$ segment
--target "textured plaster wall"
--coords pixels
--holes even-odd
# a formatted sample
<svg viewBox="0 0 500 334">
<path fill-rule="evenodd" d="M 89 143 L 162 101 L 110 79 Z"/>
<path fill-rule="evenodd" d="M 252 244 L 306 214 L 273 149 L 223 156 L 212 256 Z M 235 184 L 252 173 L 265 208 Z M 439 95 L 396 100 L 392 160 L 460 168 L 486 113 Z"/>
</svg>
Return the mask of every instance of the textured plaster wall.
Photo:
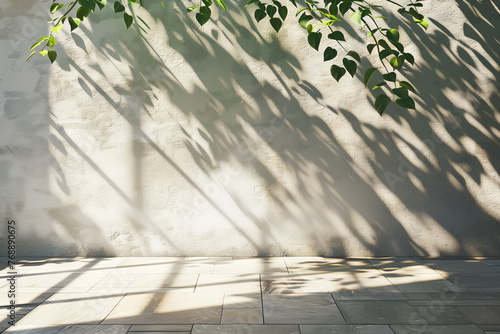
<svg viewBox="0 0 500 334">
<path fill-rule="evenodd" d="M 25 255 L 114 255 L 259 256 L 302 255 L 353 256 L 383 255 L 500 255 L 500 150 L 499 41 L 500 11 L 495 1 L 427 0 L 424 10 L 431 24 L 427 34 L 420 30 L 401 36 L 406 48 L 415 52 L 417 65 L 404 71 L 419 90 L 416 112 L 393 107 L 381 118 L 373 109 L 374 94 L 364 88 L 358 73 L 357 79 L 343 78 L 338 85 L 329 75 L 329 65 L 322 62 L 322 55 L 306 45 L 305 34 L 291 15 L 284 29 L 277 35 L 267 23 L 255 24 L 252 11 L 246 12 L 235 6 L 201 28 L 185 13 L 185 6 L 180 0 L 165 2 L 167 8 L 138 13 L 153 28 L 147 36 L 135 27 L 126 32 L 122 19 L 107 8 L 72 34 L 66 29 L 59 35 L 57 64 L 52 65 L 38 56 L 24 63 L 30 45 L 47 31 L 47 1 L 3 0 L 0 4 L 0 106 L 0 181 L 1 249 L 6 249 L 6 220 L 16 219 L 18 252 Z M 362 51 L 362 30 L 347 30 L 356 36 L 349 45 Z M 408 32 L 406 20 L 389 22 Z M 371 65 L 364 59 L 362 69 Z"/>
</svg>

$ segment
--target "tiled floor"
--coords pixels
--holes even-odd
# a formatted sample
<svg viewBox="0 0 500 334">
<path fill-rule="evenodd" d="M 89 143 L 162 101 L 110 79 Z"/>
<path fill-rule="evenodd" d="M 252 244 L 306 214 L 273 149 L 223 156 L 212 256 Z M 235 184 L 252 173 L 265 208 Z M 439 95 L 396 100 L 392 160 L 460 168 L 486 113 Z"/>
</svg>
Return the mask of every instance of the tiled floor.
<svg viewBox="0 0 500 334">
<path fill-rule="evenodd" d="M 375 258 L 352 259 L 311 257 L 255 258 L 190 258 L 145 257 L 141 258 L 89 258 L 55 259 L 27 258 L 16 263 L 16 326 L 9 326 L 9 271 L 4 260 L 0 262 L 0 332 L 45 334 L 50 333 L 110 333 L 243 334 L 325 334 L 340 333 L 377 334 L 424 333 L 451 334 L 500 333 L 500 260 L 495 258 L 457 259 Z"/>
</svg>

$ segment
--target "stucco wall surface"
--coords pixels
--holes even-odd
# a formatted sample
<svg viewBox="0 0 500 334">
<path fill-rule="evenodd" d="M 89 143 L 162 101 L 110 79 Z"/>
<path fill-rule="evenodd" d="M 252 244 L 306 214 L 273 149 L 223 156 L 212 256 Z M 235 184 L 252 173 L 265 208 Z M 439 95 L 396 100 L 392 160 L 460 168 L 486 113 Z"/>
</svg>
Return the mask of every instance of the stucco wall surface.
<svg viewBox="0 0 500 334">
<path fill-rule="evenodd" d="M 7 220 L 17 221 L 17 252 L 23 255 L 74 256 L 78 255 L 155 256 L 239 256 L 322 255 L 326 256 L 413 255 L 500 255 L 500 146 L 499 43 L 500 11 L 496 1 L 428 0 L 423 10 L 430 23 L 428 31 L 408 30 L 408 20 L 392 18 L 390 24 L 401 29 L 403 45 L 415 53 L 417 65 L 404 70 L 419 92 L 416 111 L 391 106 L 381 118 L 372 107 L 376 93 L 366 90 L 359 75 L 355 79 L 345 76 L 338 85 L 329 75 L 329 65 L 322 61 L 323 44 L 318 53 L 307 45 L 305 31 L 296 24 L 292 7 L 284 28 L 277 35 L 266 21 L 256 24 L 253 13 L 231 3 L 229 13 L 214 12 L 214 20 L 201 27 L 185 11 L 188 2 L 168 1 L 148 12 L 137 12 L 152 28 L 147 36 L 135 26 L 126 31 L 121 17 L 108 6 L 71 34 L 67 27 L 60 33 L 56 47 L 60 57 L 54 65 L 39 56 L 26 63 L 29 46 L 48 32 L 48 1 L 2 0 L 0 4 L 0 141 L 0 249 L 6 249 Z M 347 46 L 365 54 L 362 28 L 344 31 L 354 36 Z M 380 65 L 372 58 L 363 60 L 362 69 Z"/>
</svg>

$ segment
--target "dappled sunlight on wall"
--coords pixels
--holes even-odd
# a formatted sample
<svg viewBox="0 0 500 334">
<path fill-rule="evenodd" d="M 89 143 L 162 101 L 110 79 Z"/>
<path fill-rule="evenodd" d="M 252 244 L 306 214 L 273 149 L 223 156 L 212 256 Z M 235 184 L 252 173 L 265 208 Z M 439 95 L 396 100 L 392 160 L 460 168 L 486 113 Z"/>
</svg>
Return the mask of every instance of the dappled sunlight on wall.
<svg viewBox="0 0 500 334">
<path fill-rule="evenodd" d="M 305 32 L 290 19 L 278 35 L 263 23 L 256 25 L 250 12 L 234 7 L 227 13 L 214 13 L 219 19 L 199 28 L 180 1 L 165 3 L 166 7 L 139 13 L 153 29 L 146 35 L 135 27 L 132 34 L 126 32 L 121 19 L 108 8 L 97 14 L 76 33 L 62 32 L 64 42 L 57 63 L 52 65 L 49 89 L 50 113 L 47 118 L 48 151 L 44 157 L 54 162 L 42 164 L 52 204 L 41 208 L 27 207 L 10 214 L 28 218 L 28 212 L 39 210 L 38 227 L 59 231 L 49 245 L 40 234 L 41 247 L 25 246 L 27 255 L 38 248 L 43 254 L 176 255 L 317 255 L 342 256 L 395 255 L 498 255 L 500 231 L 499 123 L 498 60 L 499 47 L 495 32 L 500 12 L 493 2 L 449 1 L 428 1 L 424 8 L 431 24 L 428 31 L 409 31 L 407 21 L 390 22 L 409 34 L 401 40 L 417 53 L 416 66 L 403 72 L 418 88 L 417 111 L 391 107 L 381 118 L 372 107 L 376 93 L 365 89 L 362 81 L 345 77 L 335 84 L 321 54 L 307 46 Z M 352 46 L 362 50 L 362 30 L 345 30 L 355 36 Z M 371 57 L 360 65 L 365 69 L 377 62 Z"/>
</svg>

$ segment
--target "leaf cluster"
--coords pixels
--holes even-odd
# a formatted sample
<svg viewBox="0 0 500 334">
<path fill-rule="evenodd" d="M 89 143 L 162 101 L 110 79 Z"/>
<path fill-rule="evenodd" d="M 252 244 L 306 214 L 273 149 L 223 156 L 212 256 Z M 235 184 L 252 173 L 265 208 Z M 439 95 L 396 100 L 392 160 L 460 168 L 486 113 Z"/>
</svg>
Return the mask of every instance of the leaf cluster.
<svg viewBox="0 0 500 334">
<path fill-rule="evenodd" d="M 370 89 L 382 91 L 375 99 L 375 108 L 381 116 L 393 99 L 398 106 L 410 109 L 415 109 L 415 102 L 411 94 L 417 93 L 411 83 L 398 79 L 399 71 L 408 64 L 413 66 L 416 58 L 406 50 L 400 38 L 401 32 L 397 29 L 388 26 L 388 17 L 378 14 L 390 5 L 398 6 L 398 13 L 408 18 L 426 30 L 429 22 L 418 11 L 424 0 L 408 0 L 406 5 L 390 0 L 386 0 L 386 6 L 374 5 L 365 0 L 306 0 L 304 7 L 299 8 L 295 0 L 288 0 L 297 10 L 295 16 L 298 23 L 305 29 L 307 44 L 315 50 L 322 53 L 323 61 L 329 64 L 330 74 L 334 80 L 339 81 L 348 73 L 353 79 L 359 71 L 366 88 L 375 76 L 381 79 Z M 57 53 L 53 48 L 56 44 L 55 34 L 59 33 L 66 21 L 70 27 L 71 31 L 78 28 L 82 22 L 98 8 L 103 9 L 107 4 L 107 0 L 80 0 L 72 1 L 65 5 L 54 0 L 49 9 L 50 13 L 56 16 L 52 21 L 52 26 L 49 36 L 41 37 L 31 48 L 32 53 L 28 56 L 27 60 L 33 56 L 35 47 L 42 46 L 42 50 L 37 52 L 43 56 L 47 56 L 52 63 L 57 59 Z M 285 5 L 279 0 L 249 0 L 244 7 L 254 6 L 254 19 L 259 23 L 267 18 L 269 23 L 278 34 L 287 18 L 290 6 Z M 359 26 L 366 31 L 366 36 L 372 41 L 366 45 L 367 56 L 375 52 L 379 66 L 372 66 L 360 72 L 362 60 L 359 51 L 346 49 L 346 37 L 341 26 L 347 22 Z M 143 0 L 116 0 L 113 4 L 114 13 L 122 15 L 127 30 L 135 23 L 145 34 L 150 28 L 146 21 L 132 12 L 132 5 L 144 7 Z M 211 19 L 214 0 L 200 0 L 198 5 L 187 8 L 187 12 L 194 12 L 196 20 L 201 27 Z M 224 10 L 228 10 L 224 0 L 215 0 L 216 4 Z"/>
</svg>

